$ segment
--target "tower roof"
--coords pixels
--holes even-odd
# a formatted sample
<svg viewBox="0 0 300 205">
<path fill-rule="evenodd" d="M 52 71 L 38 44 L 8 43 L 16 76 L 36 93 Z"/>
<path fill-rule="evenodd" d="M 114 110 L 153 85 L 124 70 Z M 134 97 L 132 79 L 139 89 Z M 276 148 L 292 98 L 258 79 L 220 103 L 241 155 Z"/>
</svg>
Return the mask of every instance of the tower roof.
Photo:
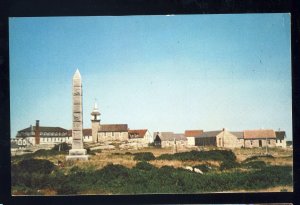
<svg viewBox="0 0 300 205">
<path fill-rule="evenodd" d="M 76 79 L 74 78 L 78 79 L 81 79 L 81 75 L 78 69 L 78 67 L 76 71 L 74 74 L 73 78 Z"/>
<path fill-rule="evenodd" d="M 95 101 L 93 110 L 91 114 L 95 114 L 100 115 L 100 113 L 98 109 L 97 102 Z"/>
</svg>

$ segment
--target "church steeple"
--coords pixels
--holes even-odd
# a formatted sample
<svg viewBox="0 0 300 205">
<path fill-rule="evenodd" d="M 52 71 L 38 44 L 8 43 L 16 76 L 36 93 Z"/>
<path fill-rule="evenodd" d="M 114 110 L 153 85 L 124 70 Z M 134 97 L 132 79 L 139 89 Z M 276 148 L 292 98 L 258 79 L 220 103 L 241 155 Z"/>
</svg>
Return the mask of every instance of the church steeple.
<svg viewBox="0 0 300 205">
<path fill-rule="evenodd" d="M 98 132 L 100 125 L 100 114 L 96 100 L 95 101 L 93 111 L 91 113 L 91 120 L 92 130 L 92 134 L 93 142 L 96 143 L 98 142 Z"/>
<path fill-rule="evenodd" d="M 98 109 L 98 106 L 96 100 L 95 101 L 93 111 L 91 113 L 91 119 L 92 121 L 96 121 L 100 122 L 100 115 L 101 115 Z"/>
</svg>

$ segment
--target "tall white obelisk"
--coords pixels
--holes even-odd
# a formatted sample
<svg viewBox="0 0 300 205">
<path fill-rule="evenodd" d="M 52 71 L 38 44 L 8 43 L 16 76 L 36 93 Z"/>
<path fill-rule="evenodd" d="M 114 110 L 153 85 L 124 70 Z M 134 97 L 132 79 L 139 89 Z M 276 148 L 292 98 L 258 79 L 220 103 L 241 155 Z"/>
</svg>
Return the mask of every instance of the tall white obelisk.
<svg viewBox="0 0 300 205">
<path fill-rule="evenodd" d="M 72 130 L 72 148 L 69 152 L 69 156 L 66 157 L 67 160 L 78 160 L 76 159 L 84 160 L 88 160 L 87 150 L 83 148 L 83 125 L 82 104 L 82 82 L 80 73 L 78 69 L 77 69 L 73 77 L 72 94 L 73 100 L 72 117 L 73 121 Z"/>
</svg>

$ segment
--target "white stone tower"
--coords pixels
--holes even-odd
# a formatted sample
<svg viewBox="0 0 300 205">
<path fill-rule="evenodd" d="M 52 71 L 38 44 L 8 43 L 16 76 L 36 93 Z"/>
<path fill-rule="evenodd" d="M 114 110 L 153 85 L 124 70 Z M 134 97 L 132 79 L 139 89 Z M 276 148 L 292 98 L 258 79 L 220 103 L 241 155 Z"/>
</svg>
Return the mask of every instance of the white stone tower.
<svg viewBox="0 0 300 205">
<path fill-rule="evenodd" d="M 67 160 L 78 160 L 76 159 L 84 160 L 88 160 L 87 150 L 83 148 L 83 138 L 82 140 L 83 132 L 83 125 L 82 104 L 82 82 L 80 73 L 78 69 L 77 69 L 73 77 L 72 94 L 73 100 L 72 117 L 73 121 L 72 130 L 72 137 L 73 139 L 72 144 L 72 148 L 69 152 L 69 156 L 66 157 Z"/>
<path fill-rule="evenodd" d="M 98 109 L 97 102 L 95 101 L 94 107 L 92 112 L 91 113 L 91 118 L 92 130 L 92 134 L 93 142 L 96 143 L 98 142 L 98 138 L 97 136 L 100 125 L 100 115 L 101 115 Z"/>
</svg>

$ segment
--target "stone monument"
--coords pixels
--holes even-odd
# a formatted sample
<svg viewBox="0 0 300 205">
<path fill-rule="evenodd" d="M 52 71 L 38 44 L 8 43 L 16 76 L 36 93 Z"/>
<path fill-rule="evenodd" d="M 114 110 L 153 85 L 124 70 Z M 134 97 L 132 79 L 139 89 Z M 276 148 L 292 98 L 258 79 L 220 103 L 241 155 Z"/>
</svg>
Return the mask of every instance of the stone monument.
<svg viewBox="0 0 300 205">
<path fill-rule="evenodd" d="M 73 121 L 72 130 L 72 148 L 69 152 L 69 156 L 66 157 L 66 160 L 88 160 L 87 150 L 83 148 L 83 125 L 82 104 L 82 85 L 81 76 L 79 70 L 77 69 L 73 77 L 72 93 L 73 99 L 72 117 Z"/>
</svg>

